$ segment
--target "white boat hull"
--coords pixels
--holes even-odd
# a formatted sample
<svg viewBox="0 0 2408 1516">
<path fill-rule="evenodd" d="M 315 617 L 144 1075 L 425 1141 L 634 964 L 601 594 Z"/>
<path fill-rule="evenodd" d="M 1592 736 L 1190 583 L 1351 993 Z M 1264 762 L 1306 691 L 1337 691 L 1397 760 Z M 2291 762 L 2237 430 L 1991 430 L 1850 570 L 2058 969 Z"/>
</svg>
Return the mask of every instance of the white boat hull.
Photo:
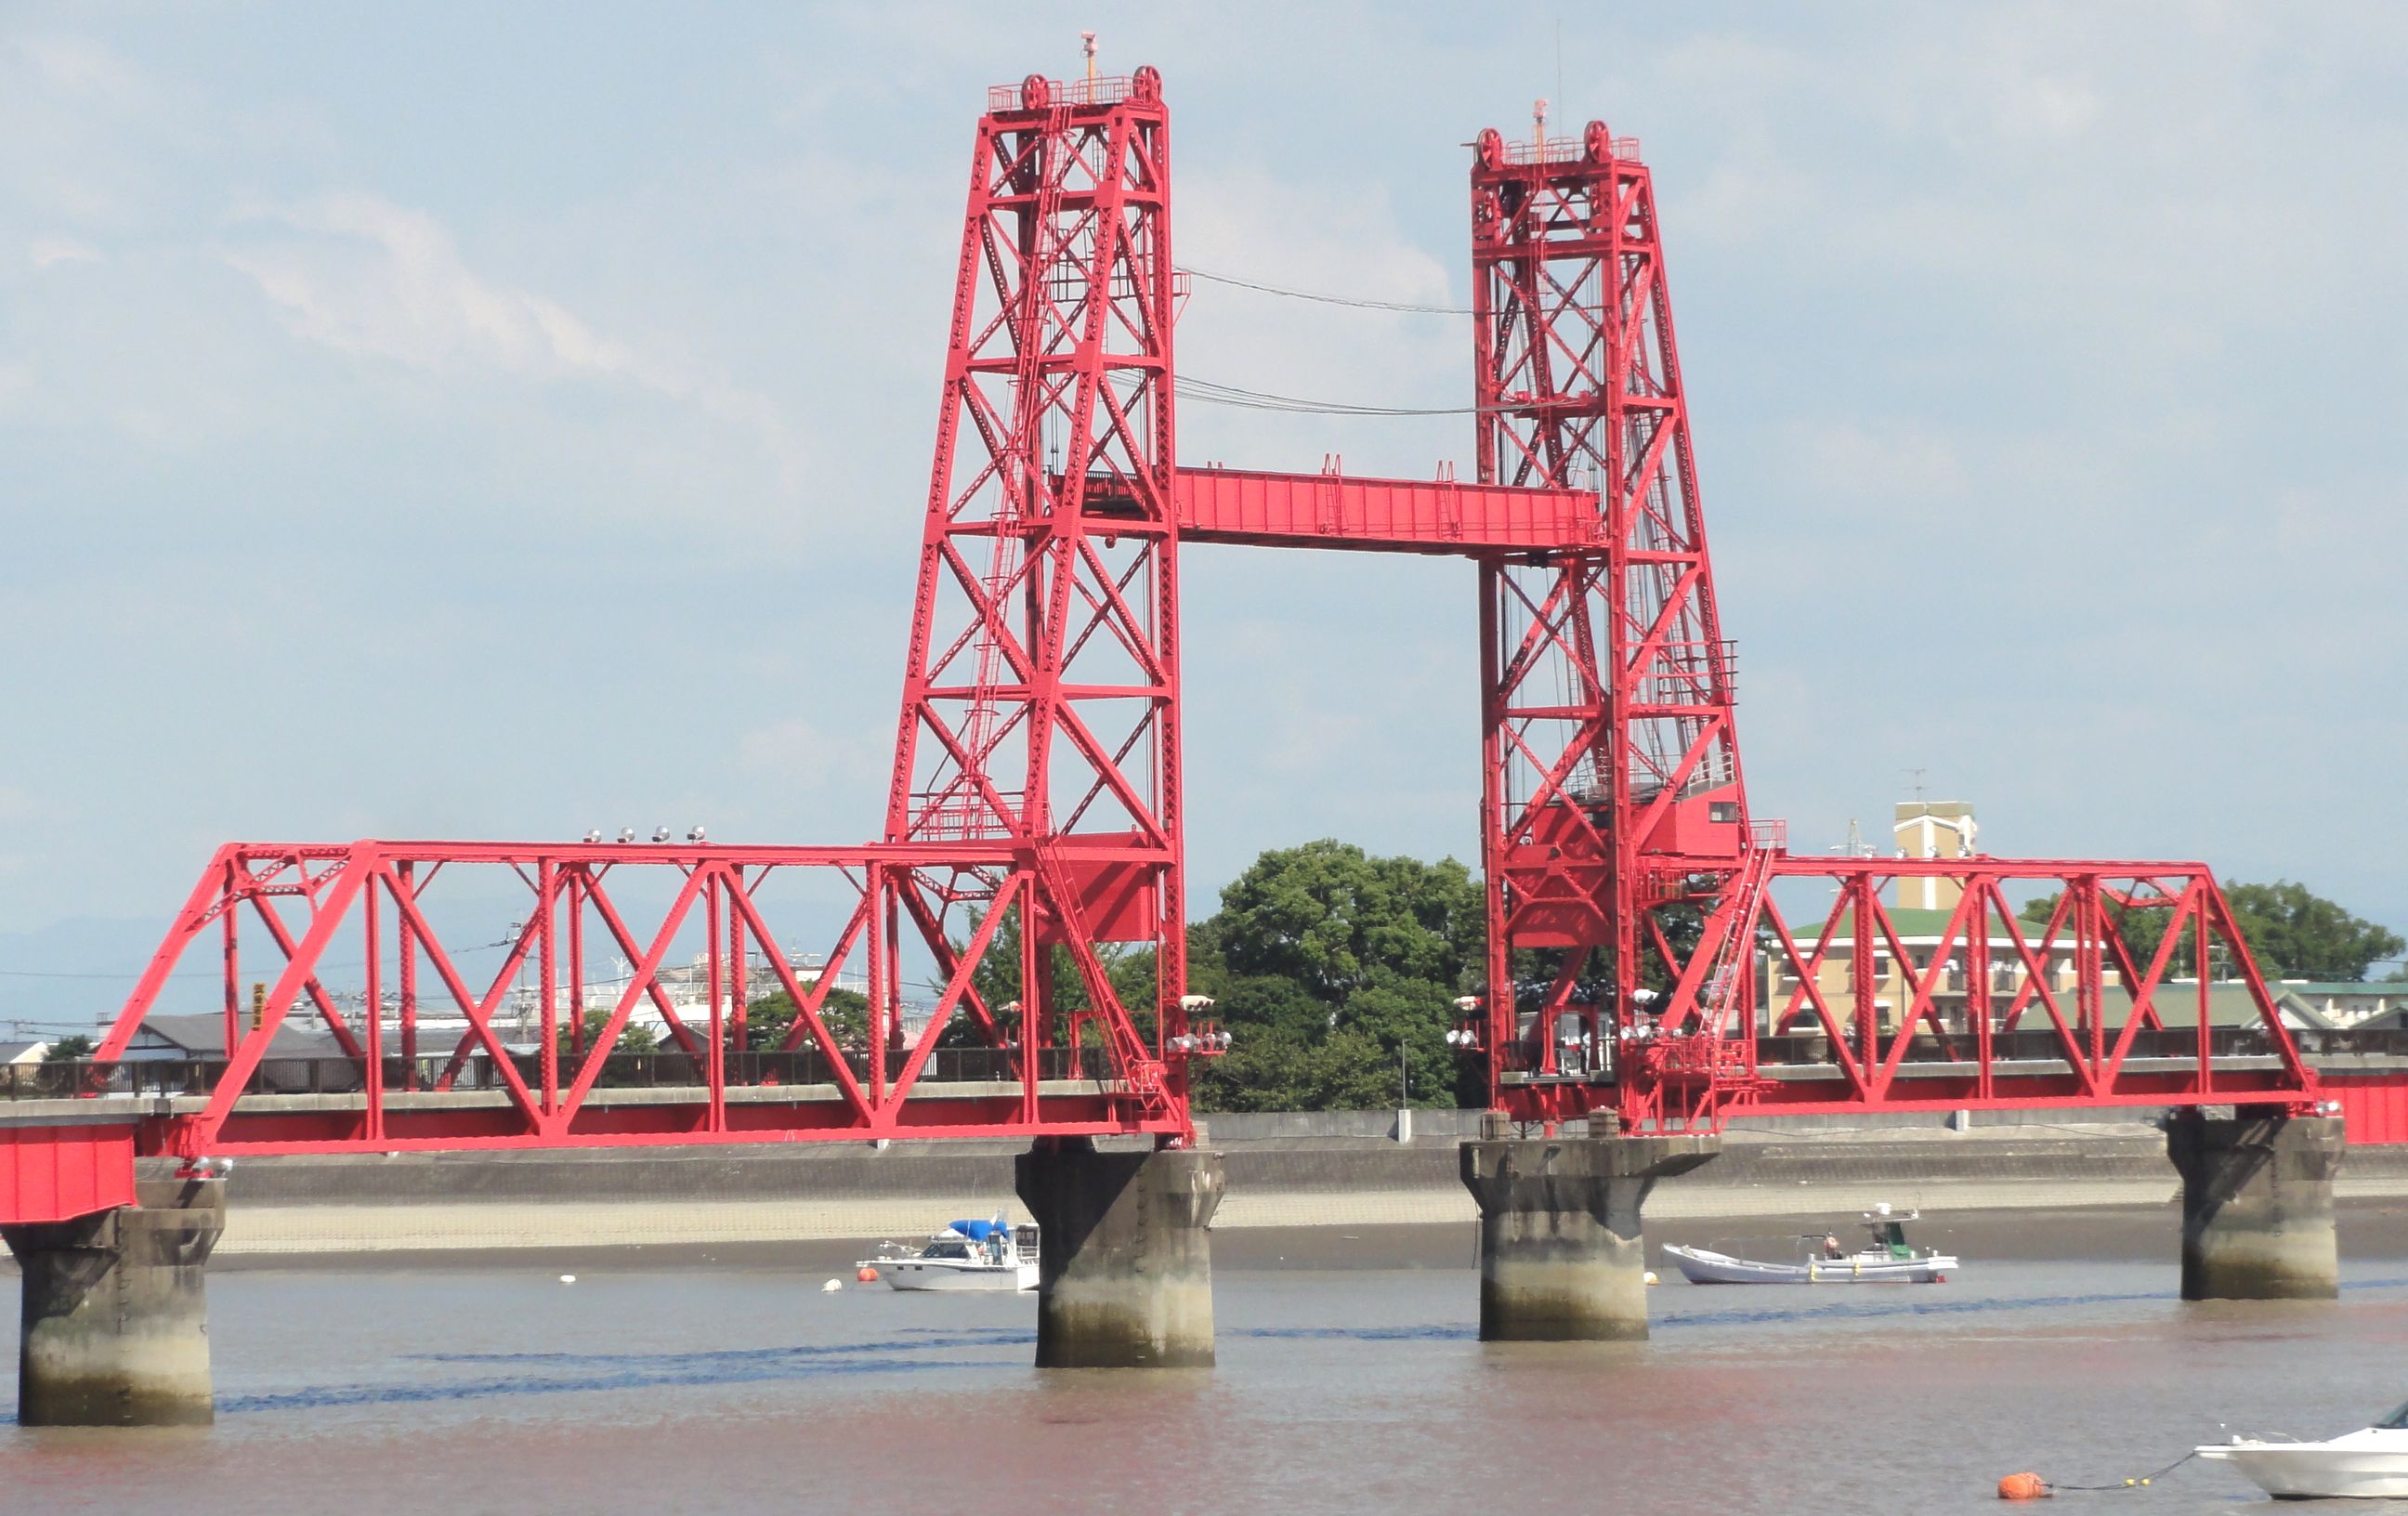
<svg viewBox="0 0 2408 1516">
<path fill-rule="evenodd" d="M 2227 1463 L 2272 1496 L 2282 1499 L 2367 1498 L 2408 1498 L 2408 1447 L 2370 1446 L 2357 1440 L 2368 1436 L 2360 1433 L 2321 1443 L 2243 1443 L 2200 1447 L 2198 1455 L 2208 1461 Z M 2399 1442 L 2401 1435 L 2393 1433 L 2389 1440 Z"/>
<path fill-rule="evenodd" d="M 1840 1259 L 1775 1264 L 1738 1258 L 1707 1250 L 1668 1246 L 1663 1250 L 1691 1284 L 1818 1284 L 1942 1282 L 1959 1265 L 1954 1256 L 1933 1254 L 1901 1260 L 1884 1254 L 1860 1254 Z"/>
<path fill-rule="evenodd" d="M 896 1291 L 1019 1292 L 1036 1289 L 1038 1282 L 1038 1266 L 1032 1262 L 1000 1265 L 965 1265 L 955 1260 L 904 1258 L 872 1262 L 881 1278 Z"/>
</svg>

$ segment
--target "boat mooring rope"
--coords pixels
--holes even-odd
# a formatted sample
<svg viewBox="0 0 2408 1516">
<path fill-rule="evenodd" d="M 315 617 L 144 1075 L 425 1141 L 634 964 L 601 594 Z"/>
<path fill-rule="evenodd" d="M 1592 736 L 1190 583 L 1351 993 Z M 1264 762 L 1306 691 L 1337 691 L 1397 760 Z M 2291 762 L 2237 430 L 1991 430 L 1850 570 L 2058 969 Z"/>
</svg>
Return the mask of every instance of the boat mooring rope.
<svg viewBox="0 0 2408 1516">
<path fill-rule="evenodd" d="M 2116 1492 L 2144 1488 L 2199 1456 L 2195 1450 L 2155 1470 L 2114 1483 L 2087 1484 L 2047 1481 L 2031 1475 L 2011 1475 L 2000 1482 L 2000 1495 L 2002 1499 L 2022 1499 L 2042 1498 L 2060 1493 L 2093 1493 Z"/>
<path fill-rule="evenodd" d="M 2134 1479 L 2127 1479 L 2116 1484 L 2100 1484 L 2095 1485 L 2054 1483 L 2050 1486 L 2057 1490 L 2092 1492 L 2137 1488 L 2149 1485 L 2154 1481 L 2196 1458 L 2199 1454 L 2195 1449 L 2168 1465 Z"/>
</svg>

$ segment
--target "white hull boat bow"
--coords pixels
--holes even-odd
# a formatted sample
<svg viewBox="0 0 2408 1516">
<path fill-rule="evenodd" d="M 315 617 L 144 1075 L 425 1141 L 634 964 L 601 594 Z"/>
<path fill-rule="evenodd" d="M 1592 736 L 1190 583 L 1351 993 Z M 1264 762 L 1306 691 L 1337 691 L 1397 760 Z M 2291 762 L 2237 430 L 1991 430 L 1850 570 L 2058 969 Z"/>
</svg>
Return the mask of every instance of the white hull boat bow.
<svg viewBox="0 0 2408 1516">
<path fill-rule="evenodd" d="M 1039 1287 L 1039 1229 L 1030 1223 L 1013 1227 L 1000 1215 L 990 1221 L 956 1221 L 938 1230 L 916 1253 L 890 1242 L 879 1257 L 862 1261 L 858 1266 L 862 1279 L 881 1279 L 896 1291 L 1024 1292 Z"/>
<path fill-rule="evenodd" d="M 1902 1261 L 1884 1253 L 1863 1252 L 1837 1259 L 1813 1259 L 1798 1264 L 1776 1264 L 1739 1258 L 1707 1250 L 1668 1246 L 1663 1251 L 1692 1284 L 1770 1284 L 1924 1283 L 1945 1282 L 1947 1274 L 1959 1266 L 1956 1257 L 1933 1253 Z"/>
<path fill-rule="evenodd" d="M 1742 1258 L 1709 1250 L 1673 1246 L 1662 1250 L 1692 1284 L 1940 1283 L 1959 1266 L 1957 1258 L 1930 1250 L 1918 1253 L 1906 1240 L 1903 1223 L 1919 1219 L 1917 1210 L 1899 1215 L 1885 1203 L 1862 1216 L 1870 1238 L 1868 1246 L 1853 1253 L 1844 1251 L 1835 1236 L 1799 1237 L 1813 1251 L 1794 1262 L 1779 1263 Z"/>
<path fill-rule="evenodd" d="M 2276 1499 L 2408 1498 L 2408 1406 L 2403 1406 L 2383 1423 L 2321 1442 L 2267 1442 L 2240 1438 L 2230 1443 L 2203 1446 L 2195 1451 L 2202 1460 L 2229 1465 Z"/>
<path fill-rule="evenodd" d="M 896 1291 L 986 1291 L 1017 1292 L 1036 1289 L 1038 1282 L 1038 1266 L 1032 1262 L 1002 1267 L 961 1264 L 946 1260 L 903 1259 L 876 1265 L 883 1280 Z"/>
</svg>

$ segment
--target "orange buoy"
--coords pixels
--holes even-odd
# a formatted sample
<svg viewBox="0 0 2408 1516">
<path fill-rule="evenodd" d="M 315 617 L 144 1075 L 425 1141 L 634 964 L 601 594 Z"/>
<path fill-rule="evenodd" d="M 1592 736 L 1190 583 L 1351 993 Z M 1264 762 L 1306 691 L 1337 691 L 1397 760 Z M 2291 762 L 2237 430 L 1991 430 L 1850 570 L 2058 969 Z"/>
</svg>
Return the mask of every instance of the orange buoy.
<svg viewBox="0 0 2408 1516">
<path fill-rule="evenodd" d="M 2052 1493 L 2046 1483 L 2035 1473 L 2022 1472 L 2005 1476 L 1999 1481 L 1998 1494 L 2000 1500 L 2018 1501 L 2049 1498 Z"/>
<path fill-rule="evenodd" d="M 875 1282 L 879 1280 L 880 1276 L 878 1272 L 874 1267 L 865 1265 L 858 1268 L 856 1278 L 859 1282 L 867 1283 Z"/>
</svg>

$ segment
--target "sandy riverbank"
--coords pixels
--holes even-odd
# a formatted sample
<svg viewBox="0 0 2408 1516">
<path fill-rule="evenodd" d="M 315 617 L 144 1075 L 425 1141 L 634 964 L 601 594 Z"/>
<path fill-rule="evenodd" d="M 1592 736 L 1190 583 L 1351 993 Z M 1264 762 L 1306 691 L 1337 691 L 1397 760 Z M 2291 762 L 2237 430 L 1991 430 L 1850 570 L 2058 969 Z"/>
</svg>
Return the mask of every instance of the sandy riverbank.
<svg viewBox="0 0 2408 1516">
<path fill-rule="evenodd" d="M 451 1250 L 233 1254 L 212 1263 L 212 1269 L 395 1270 L 468 1267 L 504 1271 L 597 1274 L 723 1267 L 775 1267 L 807 1278 L 844 1277 L 875 1237 L 716 1243 L 669 1242 L 624 1246 L 569 1245 Z M 1927 1212 L 1916 1240 L 1979 1261 L 2175 1261 L 2180 1212 L 2170 1203 L 2000 1210 L 1936 1209 Z M 1212 1251 L 1218 1267 L 1246 1270 L 1466 1268 L 1476 1266 L 1476 1235 L 1469 1223 L 1215 1229 Z M 1784 1250 L 1798 1231 L 1846 1223 L 1850 1212 L 1833 1206 L 1778 1216 L 1650 1219 L 1650 1246 L 1669 1244 Z M 2338 1225 L 2344 1258 L 2408 1256 L 2408 1206 L 2359 1197 L 2340 1202 Z"/>
<path fill-rule="evenodd" d="M 271 1161 L 241 1165 L 230 1186 L 227 1229 L 218 1255 L 223 1260 L 632 1252 L 689 1256 L 738 1250 L 770 1254 L 813 1243 L 809 1256 L 851 1256 L 868 1240 L 923 1236 L 940 1220 L 1014 1210 L 1010 1151 L 966 1151 L 931 1146 L 913 1151 L 800 1149 Z M 1809 1133 L 1733 1131 L 1721 1159 L 1658 1188 L 1647 1206 L 1652 1231 L 1667 1238 L 1724 1237 L 1751 1226 L 1778 1236 L 1777 1219 L 1843 1216 L 1883 1201 L 1958 1218 L 2131 1209 L 2166 1212 L 2177 1188 L 2154 1129 L 2121 1126 Z M 1458 1179 L 1453 1140 L 1275 1139 L 1225 1141 L 1230 1188 L 1215 1222 L 1216 1246 L 1227 1257 L 1253 1256 L 1255 1234 L 1468 1235 L 1476 1212 Z M 2408 1149 L 2369 1149 L 2354 1154 L 2337 1187 L 2351 1212 L 2376 1215 L 2408 1209 Z"/>
</svg>

